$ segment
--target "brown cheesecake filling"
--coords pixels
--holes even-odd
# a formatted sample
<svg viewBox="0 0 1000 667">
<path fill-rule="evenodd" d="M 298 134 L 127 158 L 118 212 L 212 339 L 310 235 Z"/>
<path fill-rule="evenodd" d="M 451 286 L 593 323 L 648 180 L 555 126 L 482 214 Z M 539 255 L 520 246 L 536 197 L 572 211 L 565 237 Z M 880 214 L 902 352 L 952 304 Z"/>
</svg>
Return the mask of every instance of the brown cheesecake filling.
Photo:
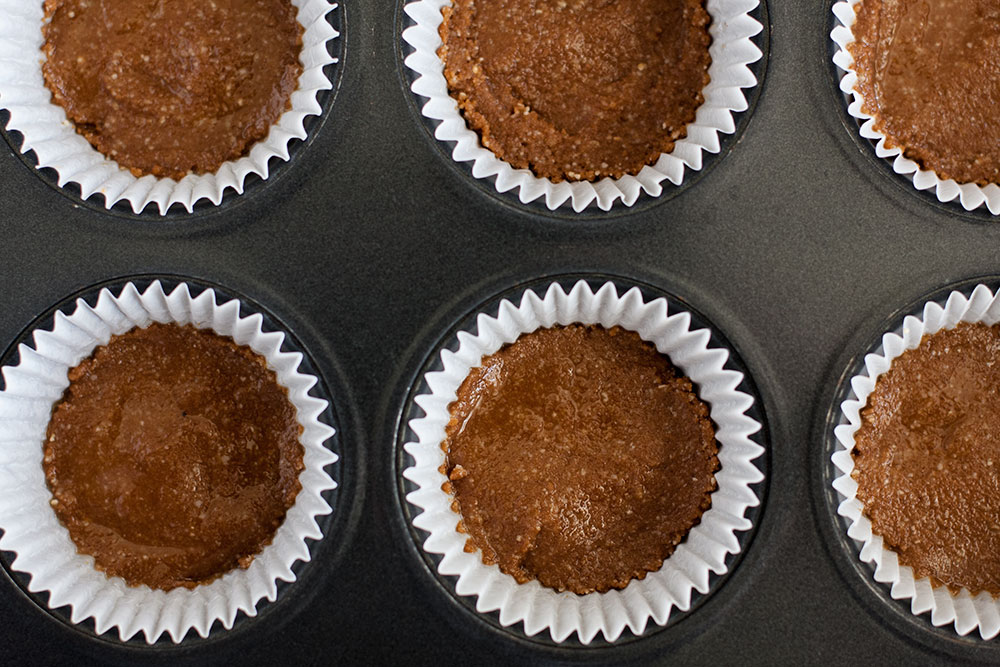
<svg viewBox="0 0 1000 667">
<path fill-rule="evenodd" d="M 701 0 L 492 0 L 488 2 L 454 0 L 453 7 L 445 7 L 440 33 L 444 44 L 439 50 L 449 88 L 469 126 L 479 134 L 483 145 L 516 168 L 526 168 L 553 181 L 588 180 L 634 174 L 672 150 L 675 141 L 686 136 L 686 125 L 694 120 L 709 78 L 709 17 Z"/>
<path fill-rule="evenodd" d="M 904 352 L 879 379 L 861 414 L 863 423 L 855 436 L 854 458 L 857 495 L 876 535 L 882 535 L 886 547 L 897 553 L 900 564 L 912 567 L 916 578 L 927 577 L 954 590 L 965 587 L 975 594 L 981 591 L 1000 594 L 1000 328 L 977 324 L 960 324 L 955 328 L 924 337 L 918 348 Z"/>
<path fill-rule="evenodd" d="M 100 152 L 137 176 L 152 175 L 179 179 L 190 173 L 202 174 L 216 171 L 224 162 L 245 156 L 256 142 L 263 139 L 288 107 L 302 70 L 299 60 L 303 31 L 290 0 L 45 0 L 46 15 L 43 76 L 56 104 L 62 106 L 78 131 Z"/>
<path fill-rule="evenodd" d="M 852 29 L 856 41 L 847 48 L 854 58 L 858 77 L 856 88 L 864 97 L 863 110 L 875 118 L 875 128 L 886 136 L 888 146 L 901 149 L 905 155 L 942 178 L 983 185 L 1000 182 L 1000 63 L 1000 5 L 991 0 L 864 0 L 856 7 L 856 21 Z"/>
<path fill-rule="evenodd" d="M 583 594 L 625 587 L 629 582 L 659 568 L 711 504 L 718 450 L 707 406 L 695 394 L 690 380 L 680 375 L 666 357 L 632 331 L 575 325 L 534 331 L 482 360 L 460 387 L 446 431 L 445 491 L 454 494 L 454 507 L 463 517 L 459 528 L 468 534 L 467 550 L 481 549 L 485 564 L 495 564 L 522 583 L 535 579 L 551 588 Z"/>
<path fill-rule="evenodd" d="M 70 385 L 53 413 L 47 432 L 43 463 L 55 513 L 82 554 L 94 556 L 97 568 L 134 586 L 143 585 L 166 590 L 203 584 L 236 568 L 247 568 L 255 555 L 270 542 L 300 490 L 298 476 L 304 466 L 296 410 L 262 357 L 224 337 L 188 326 L 155 324 L 114 337 L 69 373 Z"/>
</svg>

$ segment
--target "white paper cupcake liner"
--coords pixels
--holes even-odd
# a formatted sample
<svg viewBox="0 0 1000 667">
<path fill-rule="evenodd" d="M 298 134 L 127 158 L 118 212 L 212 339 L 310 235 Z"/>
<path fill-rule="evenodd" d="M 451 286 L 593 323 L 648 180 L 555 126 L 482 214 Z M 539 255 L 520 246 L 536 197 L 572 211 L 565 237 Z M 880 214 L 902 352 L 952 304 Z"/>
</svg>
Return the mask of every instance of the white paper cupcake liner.
<svg viewBox="0 0 1000 667">
<path fill-rule="evenodd" d="M 849 520 L 848 536 L 861 544 L 859 557 L 862 562 L 875 565 L 874 580 L 888 586 L 891 597 L 897 600 L 909 600 L 912 613 L 917 616 L 929 612 L 933 626 L 953 624 L 956 632 L 963 636 L 977 629 L 984 639 L 990 639 L 1000 633 L 1000 601 L 985 591 L 973 597 L 965 587 L 955 596 L 944 586 L 933 586 L 928 578 L 915 579 L 912 568 L 900 565 L 896 553 L 885 547 L 882 537 L 873 533 L 870 520 L 863 514 L 864 506 L 856 496 L 858 484 L 850 475 L 854 469 L 854 461 L 851 453 L 855 445 L 854 437 L 861 425 L 861 413 L 880 376 L 889 370 L 892 362 L 906 351 L 917 348 L 924 336 L 955 327 L 960 322 L 985 324 L 991 326 L 1000 321 L 1000 299 L 985 285 L 979 284 L 968 297 L 957 291 L 950 292 L 943 306 L 931 300 L 923 306 L 922 316 L 905 316 L 901 330 L 884 333 L 880 350 L 864 356 L 864 372 L 851 378 L 850 383 L 854 396 L 841 403 L 842 423 L 833 429 L 838 446 L 831 459 L 839 475 L 833 480 L 833 486 L 842 498 L 837 510 L 839 515 Z"/>
<path fill-rule="evenodd" d="M 854 67 L 855 60 L 848 50 L 848 46 L 856 41 L 852 31 L 856 18 L 856 7 L 863 0 L 844 0 L 833 5 L 833 12 L 839 23 L 831 32 L 831 38 L 838 48 L 833 57 L 834 64 L 845 73 L 840 81 L 840 90 L 850 98 L 847 112 L 861 123 L 860 134 L 863 138 L 876 142 L 875 149 L 877 156 L 892 162 L 892 168 L 895 173 L 909 177 L 917 190 L 933 190 L 940 202 L 951 202 L 957 198 L 964 209 L 970 211 L 984 205 L 994 215 L 1000 214 L 1000 186 L 993 184 L 982 186 L 975 183 L 959 183 L 952 179 L 943 180 L 932 170 L 922 169 L 918 163 L 905 157 L 901 148 L 889 148 L 885 135 L 875 129 L 875 119 L 861 109 L 865 99 L 856 88 L 858 77 Z"/>
<path fill-rule="evenodd" d="M 337 486 L 323 468 L 339 458 L 323 446 L 335 431 L 319 420 L 328 402 L 308 395 L 318 379 L 298 372 L 302 353 L 280 351 L 285 333 L 262 331 L 262 315 L 240 316 L 241 303 L 235 299 L 217 304 L 215 291 L 207 289 L 194 297 L 185 282 L 167 294 L 157 280 L 141 294 L 133 283 L 126 284 L 117 295 L 104 288 L 93 306 L 80 299 L 71 315 L 56 312 L 51 330 L 36 329 L 33 333 L 34 345 L 20 344 L 18 365 L 1 368 L 6 387 L 0 394 L 0 529 L 0 549 L 16 553 L 11 569 L 30 575 L 29 591 L 49 593 L 49 608 L 70 607 L 73 624 L 92 618 L 98 635 L 116 627 L 123 641 L 141 632 L 150 644 L 165 632 L 178 643 L 192 627 L 205 638 L 216 620 L 230 630 L 239 611 L 253 617 L 260 599 L 275 600 L 278 581 L 294 582 L 293 563 L 310 559 L 307 541 L 323 538 L 315 517 L 332 512 L 321 494 Z M 237 569 L 214 581 L 192 589 L 154 590 L 146 586 L 130 587 L 119 577 L 109 577 L 95 568 L 93 557 L 81 555 L 49 504 L 51 499 L 42 464 L 44 438 L 53 408 L 68 385 L 67 372 L 116 335 L 155 322 L 189 324 L 229 337 L 263 356 L 288 394 L 303 428 L 304 468 L 300 475 L 301 490 L 272 541 L 253 560 L 248 569 Z"/>
<path fill-rule="evenodd" d="M 198 201 L 207 199 L 217 206 L 228 187 L 242 195 L 247 177 L 252 174 L 268 179 L 270 158 L 289 160 L 289 144 L 294 139 L 305 140 L 304 118 L 323 113 L 317 97 L 320 91 L 332 89 L 332 84 L 323 71 L 324 67 L 338 61 L 328 53 L 327 43 L 339 35 L 324 17 L 338 6 L 326 0 L 290 0 L 298 9 L 297 17 L 304 29 L 302 48 L 299 59 L 303 69 L 289 109 L 284 112 L 265 138 L 253 146 L 247 156 L 224 163 L 215 173 L 200 175 L 190 174 L 178 181 L 149 175 L 139 178 L 98 152 L 85 138 L 78 134 L 62 108 L 53 102 L 42 75 L 44 13 L 42 0 L 0 0 L 0 94 L 0 107 L 10 113 L 7 130 L 19 132 L 23 137 L 21 152 L 34 151 L 40 168 L 52 168 L 57 174 L 59 187 L 76 182 L 85 200 L 96 194 L 104 195 L 105 207 L 109 209 L 125 200 L 137 214 L 153 203 L 162 216 L 175 204 L 180 204 L 190 213 Z"/>
<path fill-rule="evenodd" d="M 429 553 L 444 555 L 437 569 L 440 574 L 457 576 L 456 594 L 477 597 L 476 608 L 481 614 L 499 610 L 499 622 L 506 627 L 521 622 L 528 636 L 547 629 L 553 640 L 560 643 L 574 634 L 586 645 L 601 631 L 607 641 L 616 641 L 627 625 L 636 636 L 643 633 L 649 620 L 664 626 L 673 609 L 690 610 L 693 592 L 708 593 L 711 573 L 725 574 L 727 556 L 741 551 L 736 533 L 753 527 L 744 514 L 760 502 L 752 487 L 764 478 L 753 462 L 764 450 L 750 438 L 762 425 L 744 413 L 754 404 L 752 396 L 737 390 L 744 374 L 724 368 L 729 356 L 727 350 L 709 347 L 710 332 L 705 329 L 690 330 L 691 314 L 682 310 L 668 316 L 668 303 L 663 297 L 645 303 L 638 287 L 619 295 L 610 281 L 595 292 L 582 280 L 567 293 L 555 282 L 541 296 L 527 289 L 518 305 L 503 299 L 495 316 L 479 313 L 476 333 L 459 332 L 457 351 L 441 351 L 443 370 L 425 374 L 430 392 L 414 398 L 426 415 L 408 422 L 418 441 L 403 445 L 414 462 L 401 473 L 419 487 L 407 495 L 407 501 L 424 511 L 414 518 L 413 525 L 429 533 L 422 547 Z M 468 536 L 455 528 L 461 516 L 451 508 L 452 496 L 441 489 L 446 478 L 440 469 L 446 458 L 441 446 L 450 417 L 449 408 L 462 381 L 481 359 L 522 335 L 540 328 L 575 323 L 621 326 L 651 342 L 697 385 L 698 394 L 710 407 L 719 446 L 718 489 L 711 494 L 712 506 L 658 571 L 630 582 L 625 589 L 582 595 L 547 588 L 535 581 L 521 585 L 494 565 L 483 565 L 481 552 L 465 553 Z"/>
<path fill-rule="evenodd" d="M 574 211 L 580 212 L 592 204 L 607 212 L 617 200 L 631 207 L 643 192 L 653 197 L 661 196 L 664 179 L 678 186 L 683 180 L 686 168 L 700 171 L 704 152 L 717 153 L 721 150 L 719 133 L 732 134 L 736 129 L 733 114 L 747 110 L 748 105 L 743 89 L 755 86 L 758 81 L 748 66 L 761 58 L 762 53 L 752 40 L 764 27 L 749 14 L 759 5 L 759 0 L 707 0 L 706 8 L 712 20 L 709 30 L 712 40 L 711 47 L 710 82 L 703 90 L 704 103 L 698 108 L 695 121 L 687 125 L 687 137 L 676 142 L 672 152 L 663 154 L 653 166 L 646 166 L 636 175 L 627 175 L 617 179 L 606 177 L 596 182 L 568 181 L 557 183 L 535 176 L 529 169 L 516 169 L 481 145 L 477 133 L 468 127 L 448 89 L 444 73 L 444 63 L 436 53 L 442 43 L 438 29 L 443 20 L 441 8 L 452 5 L 451 0 L 419 0 L 405 5 L 404 11 L 417 24 L 403 30 L 403 39 L 415 50 L 404 61 L 418 76 L 410 88 L 413 92 L 428 99 L 421 109 L 425 117 L 439 122 L 434 135 L 441 142 L 454 142 L 452 157 L 457 162 L 472 162 L 472 175 L 479 180 L 495 176 L 494 187 L 501 193 L 517 188 L 520 201 L 525 204 L 542 197 L 551 211 L 570 201 Z"/>
</svg>

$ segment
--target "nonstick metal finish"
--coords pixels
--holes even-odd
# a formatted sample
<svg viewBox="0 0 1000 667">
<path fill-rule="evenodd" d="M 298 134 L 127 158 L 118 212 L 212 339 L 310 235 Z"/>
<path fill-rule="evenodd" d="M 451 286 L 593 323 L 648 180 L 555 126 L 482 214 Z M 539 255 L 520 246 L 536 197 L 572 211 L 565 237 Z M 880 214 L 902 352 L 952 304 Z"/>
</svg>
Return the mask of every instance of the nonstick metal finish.
<svg viewBox="0 0 1000 667">
<path fill-rule="evenodd" d="M 399 66 L 398 1 L 347 0 L 338 19 L 344 31 L 340 85 L 326 118 L 314 126 L 314 136 L 275 180 L 259 184 L 244 202 L 230 196 L 218 210 L 187 217 L 110 215 L 61 194 L 0 143 L 0 349 L 6 348 L 34 319 L 74 292 L 107 280 L 139 274 L 171 274 L 202 279 L 261 304 L 308 350 L 335 403 L 345 461 L 353 459 L 353 487 L 340 490 L 337 510 L 348 518 L 322 542 L 305 586 L 289 585 L 272 609 L 213 640 L 148 648 L 94 638 L 51 617 L 10 580 L 0 579 L 0 664 L 509 664 L 582 662 L 590 664 L 917 664 L 990 661 L 996 652 L 931 628 L 925 616 L 909 623 L 863 581 L 843 546 L 824 482 L 827 419 L 842 373 L 898 310 L 953 280 L 1000 273 L 1000 225 L 990 217 L 931 202 L 877 161 L 845 112 L 830 57 L 830 0 L 770 2 L 768 59 L 759 98 L 737 141 L 694 183 L 675 196 L 600 220 L 550 215 L 497 199 L 448 161 L 419 118 Z M 681 622 L 622 645 L 567 651 L 520 640 L 490 628 L 443 593 L 401 529 L 394 453 L 396 425 L 416 368 L 443 333 L 479 304 L 513 285 L 567 272 L 622 276 L 681 297 L 728 337 L 754 380 L 769 427 L 770 470 L 765 504 L 753 540 L 724 584 Z"/>
</svg>

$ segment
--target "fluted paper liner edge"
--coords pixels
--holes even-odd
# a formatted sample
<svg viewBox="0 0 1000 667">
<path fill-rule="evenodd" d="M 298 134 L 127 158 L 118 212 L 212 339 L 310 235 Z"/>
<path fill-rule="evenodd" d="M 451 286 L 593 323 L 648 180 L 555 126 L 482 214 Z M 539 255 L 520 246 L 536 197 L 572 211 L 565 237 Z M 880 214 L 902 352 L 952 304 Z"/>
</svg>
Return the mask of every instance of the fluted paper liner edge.
<svg viewBox="0 0 1000 667">
<path fill-rule="evenodd" d="M 308 394 L 318 379 L 298 371 L 303 354 L 280 350 L 286 334 L 279 331 L 264 332 L 261 314 L 240 315 L 241 303 L 236 299 L 217 304 L 215 290 L 206 289 L 195 296 L 184 282 L 167 294 L 157 280 L 141 293 L 130 281 L 116 294 L 104 288 L 93 305 L 80 298 L 70 316 L 57 311 L 48 330 L 39 328 L 32 333 L 33 342 L 19 345 L 19 364 L 1 368 L 6 386 L 0 394 L 0 529 L 0 549 L 16 554 L 11 569 L 30 576 L 29 591 L 48 591 L 51 610 L 69 605 L 73 624 L 92 618 L 98 635 L 116 628 L 123 641 L 141 632 L 150 644 L 165 632 L 178 643 L 192 627 L 205 638 L 216 620 L 229 630 L 240 612 L 252 617 L 261 598 L 276 599 L 278 581 L 294 582 L 293 563 L 310 560 L 307 541 L 323 538 L 315 517 L 332 512 L 322 493 L 337 486 L 324 469 L 339 457 L 323 445 L 335 432 L 320 420 L 328 402 Z M 247 569 L 236 569 L 210 583 L 190 589 L 154 590 L 146 586 L 130 587 L 119 577 L 110 577 L 94 568 L 94 558 L 80 554 L 50 505 L 51 496 L 42 467 L 44 439 L 53 408 L 68 385 L 68 372 L 113 336 L 154 322 L 189 324 L 229 337 L 264 357 L 296 409 L 302 432 L 305 468 L 299 475 L 301 490 L 271 542 L 253 560 Z"/>
<path fill-rule="evenodd" d="M 97 194 L 103 194 L 107 210 L 122 201 L 127 201 L 136 215 L 152 204 L 164 216 L 173 204 L 181 204 L 190 214 L 198 201 L 206 200 L 219 206 L 227 189 L 243 194 L 246 179 L 252 174 L 268 179 L 270 158 L 289 160 L 289 144 L 295 139 L 304 140 L 307 136 L 303 120 L 323 113 L 318 98 L 320 91 L 332 89 L 332 83 L 323 71 L 326 66 L 338 61 L 328 53 L 327 43 L 340 35 L 326 20 L 326 15 L 339 5 L 325 0 L 291 0 L 304 31 L 299 61 L 304 68 L 290 100 L 290 107 L 279 118 L 266 137 L 253 145 L 246 156 L 224 163 L 213 174 L 189 174 L 179 181 L 148 175 L 139 178 L 103 155 L 75 130 L 62 107 L 54 103 L 42 75 L 44 10 L 42 1 L 0 0 L 0 82 L 0 108 L 10 112 L 7 130 L 19 132 L 23 137 L 21 153 L 33 151 L 37 157 L 39 169 L 50 168 L 57 172 L 59 188 L 71 183 L 77 184 L 84 201 Z"/>
<path fill-rule="evenodd" d="M 762 425 L 744 413 L 753 405 L 753 397 L 736 389 L 745 377 L 740 372 L 724 368 L 730 355 L 725 349 L 709 347 L 710 332 L 705 329 L 690 330 L 691 315 L 684 309 L 669 315 L 665 297 L 646 302 L 637 287 L 620 295 L 611 281 L 594 291 L 582 280 L 567 293 L 555 282 L 541 295 L 528 289 L 517 304 L 503 300 L 495 316 L 479 313 L 476 333 L 459 332 L 457 351 L 441 351 L 442 370 L 425 374 L 429 391 L 414 399 L 426 415 L 408 422 L 417 439 L 403 446 L 414 461 L 402 474 L 419 487 L 406 496 L 407 501 L 423 511 L 413 519 L 413 525 L 429 533 L 422 549 L 443 556 L 438 567 L 439 574 L 457 576 L 456 594 L 477 597 L 476 610 L 485 613 L 499 610 L 499 622 L 506 627 L 520 622 L 529 636 L 547 629 L 553 640 L 560 643 L 575 633 L 583 644 L 590 643 L 599 631 L 609 641 L 617 640 L 627 625 L 635 635 L 642 635 L 649 621 L 665 625 L 673 609 L 689 610 L 693 592 L 708 593 L 711 573 L 725 574 L 727 556 L 741 550 L 736 533 L 753 527 L 744 514 L 760 502 L 752 486 L 764 478 L 753 462 L 764 449 L 750 438 Z M 535 329 L 573 323 L 623 326 L 651 342 L 696 384 L 698 395 L 709 405 L 719 447 L 718 489 L 712 493 L 712 506 L 658 571 L 630 582 L 625 589 L 584 595 L 556 591 L 535 581 L 521 585 L 497 566 L 483 565 L 481 552 L 465 553 L 467 536 L 456 529 L 460 516 L 451 509 L 452 497 L 440 488 L 447 478 L 438 470 L 446 457 L 441 445 L 458 387 L 481 358 Z"/>
<path fill-rule="evenodd" d="M 443 71 L 445 66 L 436 53 L 442 42 L 437 31 L 443 19 L 441 9 L 451 5 L 451 0 L 417 0 L 406 5 L 403 10 L 416 24 L 403 30 L 403 40 L 413 48 L 404 63 L 419 76 L 411 86 L 412 92 L 428 100 L 421 107 L 422 115 L 439 123 L 434 135 L 440 142 L 454 142 L 452 157 L 456 162 L 472 162 L 472 176 L 480 180 L 495 177 L 494 188 L 501 193 L 517 188 L 519 200 L 526 204 L 543 197 L 547 209 L 554 210 L 569 202 L 576 213 L 594 205 L 607 212 L 617 201 L 631 207 L 643 192 L 656 198 L 664 191 L 663 180 L 680 186 L 687 169 L 699 171 L 703 164 L 703 152 L 718 153 L 721 149 L 719 134 L 733 134 L 736 129 L 734 114 L 748 109 L 744 88 L 753 88 L 758 82 L 748 66 L 762 58 L 762 53 L 752 40 L 764 27 L 749 14 L 759 5 L 759 0 L 707 0 L 706 8 L 711 17 L 710 82 L 702 91 L 704 99 L 693 122 L 688 124 L 686 137 L 677 141 L 671 153 L 663 153 L 654 165 L 646 165 L 637 175 L 626 175 L 617 179 L 606 177 L 598 181 L 565 181 L 558 183 L 535 176 L 529 169 L 516 169 L 482 146 L 477 133 L 468 127 L 448 89 Z"/>
<path fill-rule="evenodd" d="M 863 0 L 844 0 L 834 4 L 832 10 L 838 23 L 829 35 L 838 48 L 833 57 L 833 63 L 845 73 L 840 80 L 840 89 L 848 98 L 848 113 L 860 122 L 860 135 L 864 138 L 875 142 L 875 151 L 877 156 L 891 162 L 893 171 L 898 175 L 908 176 L 916 190 L 933 190 L 938 200 L 945 203 L 958 199 L 964 210 L 971 211 L 985 204 L 990 213 L 994 215 L 1000 214 L 1000 186 L 992 183 L 984 186 L 973 183 L 959 183 L 952 179 L 943 180 L 934 171 L 921 168 L 918 163 L 905 157 L 901 148 L 888 147 L 886 136 L 875 129 L 875 119 L 861 109 L 865 100 L 856 87 L 858 76 L 854 66 L 855 60 L 848 50 L 848 46 L 856 41 L 852 31 L 856 18 L 856 7 Z"/>
<path fill-rule="evenodd" d="M 857 482 L 852 478 L 854 437 L 861 425 L 861 413 L 879 377 L 889 370 L 892 362 L 906 351 L 917 348 L 924 336 L 955 327 L 960 322 L 993 325 L 1000 321 L 1000 301 L 987 286 L 979 284 L 968 297 L 957 291 L 950 292 L 943 306 L 936 301 L 927 301 L 919 316 L 909 315 L 904 318 L 901 329 L 883 334 L 880 349 L 864 356 L 864 371 L 850 378 L 851 396 L 840 405 L 840 423 L 833 428 L 837 446 L 830 459 L 838 474 L 831 484 L 841 498 L 836 513 L 848 520 L 847 535 L 860 545 L 859 560 L 874 566 L 873 579 L 887 587 L 893 600 L 910 600 L 910 610 L 916 616 L 929 612 L 933 626 L 953 625 L 956 632 L 964 636 L 977 629 L 983 639 L 991 639 L 1000 633 L 1000 602 L 987 591 L 974 596 L 964 587 L 956 596 L 943 586 L 933 586 L 928 578 L 915 578 L 911 567 L 899 564 L 897 554 L 885 546 L 882 537 L 873 533 L 870 520 L 863 514 L 864 506 L 857 497 Z"/>
</svg>

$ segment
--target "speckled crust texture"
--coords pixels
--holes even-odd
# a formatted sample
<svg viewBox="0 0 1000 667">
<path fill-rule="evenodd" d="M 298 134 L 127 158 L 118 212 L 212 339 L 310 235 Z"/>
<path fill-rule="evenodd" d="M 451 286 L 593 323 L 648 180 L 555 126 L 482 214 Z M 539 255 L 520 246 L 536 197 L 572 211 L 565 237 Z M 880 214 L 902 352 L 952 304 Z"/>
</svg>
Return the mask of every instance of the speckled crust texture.
<svg viewBox="0 0 1000 667">
<path fill-rule="evenodd" d="M 54 510 L 81 553 L 95 557 L 95 566 L 109 576 L 120 576 L 131 586 L 145 585 L 162 590 L 205 584 L 236 568 L 246 569 L 264 546 L 269 545 L 300 490 L 299 474 L 303 468 L 302 428 L 286 393 L 262 357 L 226 338 L 188 326 L 155 324 L 114 337 L 69 373 L 70 383 L 48 426 L 43 461 Z"/>
<path fill-rule="evenodd" d="M 485 565 L 496 564 L 522 584 L 535 579 L 554 590 L 583 594 L 623 587 L 659 569 L 710 505 L 718 466 L 718 448 L 706 405 L 695 394 L 690 380 L 678 374 L 668 359 L 632 331 L 575 325 L 537 330 L 483 359 L 460 387 L 447 430 L 444 490 L 455 495 L 455 510 L 462 515 L 462 527 L 469 535 L 467 551 L 481 550 Z"/>
<path fill-rule="evenodd" d="M 862 502 L 873 529 L 898 556 L 900 564 L 912 567 L 916 577 L 929 577 L 938 585 L 947 585 L 955 594 L 964 586 L 974 595 L 983 590 L 1000 594 L 1000 415 L 995 408 L 1000 402 L 1000 327 L 981 324 L 962 324 L 923 338 L 918 348 L 905 352 L 877 382 L 861 415 L 862 424 L 855 436 L 853 477 L 858 483 L 857 497 Z"/>
<path fill-rule="evenodd" d="M 246 155 L 288 108 L 303 67 L 299 62 L 303 31 L 296 19 L 296 10 L 289 0 L 214 0 L 210 2 L 171 0 L 45 0 L 46 13 L 43 76 L 56 104 L 63 108 L 79 133 L 104 155 L 138 176 L 150 175 L 180 179 L 189 173 L 202 174 L 214 172 L 225 162 Z"/>
<path fill-rule="evenodd" d="M 709 16 L 700 0 L 597 0 L 501 0 L 477 3 L 473 0 L 455 0 L 454 6 L 444 8 L 440 33 L 443 43 L 437 54 L 443 59 L 449 89 L 470 127 L 478 133 L 483 145 L 516 168 L 529 168 L 535 175 L 555 182 L 599 179 L 634 174 L 672 150 L 675 141 L 686 136 L 686 127 L 703 101 L 702 91 L 709 81 Z"/>
<path fill-rule="evenodd" d="M 940 0 L 930 3 L 919 0 L 864 0 L 855 8 L 856 20 L 851 30 L 856 41 L 848 46 L 858 76 L 856 89 L 863 97 L 862 111 L 874 118 L 874 129 L 886 136 L 886 147 L 901 149 L 905 157 L 936 173 L 940 179 L 982 185 L 1000 182 L 1000 115 L 997 110 L 1000 99 L 1000 6 L 990 0 Z"/>
</svg>

